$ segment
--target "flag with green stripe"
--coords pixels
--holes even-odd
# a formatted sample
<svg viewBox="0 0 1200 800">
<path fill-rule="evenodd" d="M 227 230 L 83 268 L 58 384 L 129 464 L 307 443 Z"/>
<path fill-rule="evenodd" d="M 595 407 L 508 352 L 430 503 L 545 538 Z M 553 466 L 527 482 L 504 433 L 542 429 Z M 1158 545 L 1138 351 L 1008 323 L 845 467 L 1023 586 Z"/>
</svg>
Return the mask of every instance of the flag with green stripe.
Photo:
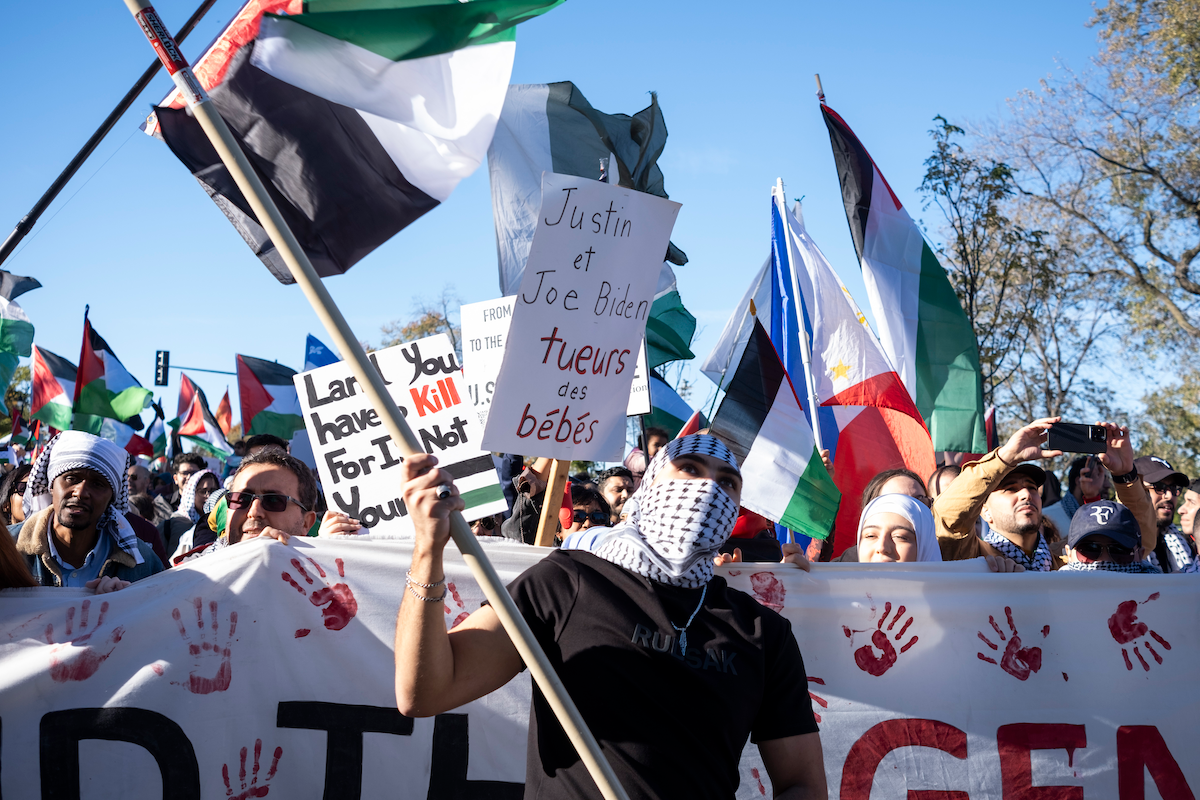
<svg viewBox="0 0 1200 800">
<path fill-rule="evenodd" d="M 799 533 L 824 541 L 832 531 L 841 497 L 817 451 L 812 431 L 789 378 L 766 330 L 755 320 L 754 329 L 712 424 L 711 433 L 724 441 L 738 458 L 743 479 L 741 506 Z"/>
</svg>

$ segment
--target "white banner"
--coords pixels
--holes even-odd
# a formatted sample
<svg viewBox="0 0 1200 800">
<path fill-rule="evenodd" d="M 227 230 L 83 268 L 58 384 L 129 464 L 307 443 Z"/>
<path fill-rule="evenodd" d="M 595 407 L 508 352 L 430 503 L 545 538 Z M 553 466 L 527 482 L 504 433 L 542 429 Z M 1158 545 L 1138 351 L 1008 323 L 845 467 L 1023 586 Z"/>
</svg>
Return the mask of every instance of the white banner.
<svg viewBox="0 0 1200 800">
<path fill-rule="evenodd" d="M 492 300 L 462 305 L 460 311 L 463 358 L 463 376 L 466 390 L 472 401 L 472 410 L 482 428 L 486 423 L 495 387 L 495 382 L 501 368 L 507 335 L 511 321 L 515 295 Z"/>
<path fill-rule="evenodd" d="M 289 546 L 255 540 L 198 560 L 100 598 L 74 589 L 9 590 L 0 594 L 0 793 L 5 797 L 159 798 L 384 798 L 521 797 L 530 688 L 527 672 L 491 695 L 433 719 L 410 720 L 396 712 L 391 642 L 410 550 L 407 542 L 370 539 L 296 540 Z M 988 574 L 972 561 L 942 567 L 821 565 L 811 575 L 790 567 L 734 564 L 718 572 L 790 618 L 803 654 L 820 727 L 831 797 L 843 800 L 1005 798 L 1189 798 L 1200 783 L 1200 759 L 1194 757 L 1200 717 L 1195 666 L 1200 655 L 1200 584 L 1189 576 Z M 483 597 L 457 554 L 448 553 L 447 626 L 479 606 Z M 503 580 L 509 580 L 549 551 L 499 540 L 484 544 Z M 747 744 L 741 767 L 741 800 L 772 796 L 756 748 Z"/>
<path fill-rule="evenodd" d="M 329 508 L 346 513 L 376 534 L 407 538 L 413 531 L 399 492 L 401 455 L 384 429 L 382 420 L 360 387 L 347 362 L 341 361 L 294 376 L 312 451 Z M 490 453 L 480 448 L 483 427 L 468 410 L 467 399 L 459 388 L 463 377 L 448 335 L 440 334 L 369 354 L 424 450 L 437 456 L 441 467 L 451 472 L 466 504 L 464 516 L 470 521 L 508 509 Z"/>
<path fill-rule="evenodd" d="M 680 204 L 630 189 L 566 175 L 543 173 L 541 210 L 507 339 L 504 358 L 486 428 L 483 444 L 490 450 L 571 460 L 619 461 L 624 455 L 626 410 L 638 345 L 643 336 L 669 238 Z"/>
</svg>

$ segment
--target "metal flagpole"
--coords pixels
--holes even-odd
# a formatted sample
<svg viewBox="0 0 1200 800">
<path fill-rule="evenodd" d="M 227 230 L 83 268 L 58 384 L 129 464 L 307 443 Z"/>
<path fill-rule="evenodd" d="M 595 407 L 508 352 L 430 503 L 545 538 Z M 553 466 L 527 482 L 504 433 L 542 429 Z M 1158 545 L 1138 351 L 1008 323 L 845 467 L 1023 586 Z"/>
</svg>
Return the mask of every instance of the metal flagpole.
<svg viewBox="0 0 1200 800">
<path fill-rule="evenodd" d="M 792 245 L 791 230 L 788 220 L 783 183 L 780 177 L 773 191 L 784 227 L 785 239 L 785 246 L 787 250 L 793 294 L 793 304 L 796 311 L 798 336 L 803 364 L 815 446 L 818 452 L 824 450 L 822 443 L 818 415 L 820 404 L 812 371 L 811 356 L 811 339 L 803 323 L 800 310 L 802 300 L 798 282 L 796 258 Z"/>
<path fill-rule="evenodd" d="M 283 257 L 292 274 L 378 412 L 393 442 L 405 457 L 424 452 L 348 324 L 241 149 L 173 41 L 148 0 L 124 0 L 159 57 L 259 221 Z M 451 535 L 519 653 L 605 798 L 612 800 L 629 800 L 623 788 L 555 671 L 460 512 L 450 514 Z"/>
<path fill-rule="evenodd" d="M 28 213 L 20 221 L 0 246 L 0 265 L 4 262 L 33 227 L 44 212 L 108 133 L 146 87 L 161 67 L 161 62 L 155 61 L 146 70 L 92 135 Z M 182 42 L 217 0 L 204 0 L 175 36 L 176 42 Z"/>
</svg>

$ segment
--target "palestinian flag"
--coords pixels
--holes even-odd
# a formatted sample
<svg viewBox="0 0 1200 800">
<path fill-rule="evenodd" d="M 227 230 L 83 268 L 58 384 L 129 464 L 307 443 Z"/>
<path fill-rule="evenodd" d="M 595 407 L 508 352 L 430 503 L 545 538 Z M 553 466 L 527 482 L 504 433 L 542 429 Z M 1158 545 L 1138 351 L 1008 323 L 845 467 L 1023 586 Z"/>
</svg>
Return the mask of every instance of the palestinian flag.
<svg viewBox="0 0 1200 800">
<path fill-rule="evenodd" d="M 660 427 L 667 431 L 671 436 L 675 436 L 696 413 L 686 401 L 655 372 L 650 372 L 650 390 L 651 412 L 643 418 L 646 427 Z M 707 424 L 701 415 L 701 428 Z"/>
<path fill-rule="evenodd" d="M 607 181 L 666 198 L 663 176 L 657 162 L 665 145 L 667 129 L 655 95 L 651 94 L 651 105 L 634 115 L 604 113 L 595 110 L 572 82 L 510 86 L 488 151 L 488 158 L 499 259 L 501 295 L 516 295 L 528 257 L 541 203 L 542 172 L 546 171 L 596 180 L 601 176 L 600 158 L 609 160 Z M 671 243 L 665 258 L 678 266 L 687 263 L 687 256 Z"/>
<path fill-rule="evenodd" d="M 199 449 L 210 455 L 223 460 L 233 453 L 233 448 L 228 442 L 216 419 L 210 411 L 203 392 L 197 388 L 193 395 L 191 405 L 177 430 L 180 437 L 191 442 Z"/>
<path fill-rule="evenodd" d="M 515 25 L 554 7 L 563 0 L 474 0 L 466 3 L 431 0 L 307 0 L 303 4 L 252 2 L 198 62 L 196 73 L 320 275 L 342 274 L 387 239 L 448 198 L 455 187 L 482 163 L 505 98 L 515 51 Z M 146 128 L 159 133 L 277 279 L 291 284 L 292 276 L 200 128 L 172 93 Z M 288 10 L 288 16 L 262 15 L 263 10 Z"/>
<path fill-rule="evenodd" d="M 152 392 L 144 388 L 122 365 L 103 338 L 92 328 L 85 312 L 84 332 L 77 376 L 74 388 L 74 409 L 77 414 L 99 416 L 124 421 L 136 416 L 148 406 Z"/>
<path fill-rule="evenodd" d="M 0 269 L 0 386 L 7 387 L 11 382 L 21 357 L 30 357 L 34 335 L 34 327 L 21 306 L 15 302 L 17 297 L 32 289 L 38 288 L 42 285 L 35 279 L 16 275 Z M 3 405 L 0 397 L 0 411 L 7 413 Z"/>
<path fill-rule="evenodd" d="M 821 461 L 807 418 L 768 334 L 757 320 L 711 428 L 712 434 L 723 440 L 738 459 L 744 480 L 741 506 L 804 535 L 824 541 L 833 529 L 841 496 Z"/>
<path fill-rule="evenodd" d="M 168 423 L 173 428 L 178 429 L 180 422 L 188 412 L 192 405 L 193 398 L 197 392 L 197 387 L 184 372 L 180 374 L 180 386 L 176 417 Z"/>
<path fill-rule="evenodd" d="M 152 449 L 152 457 L 158 457 L 166 454 L 169 446 L 169 439 L 168 430 L 161 417 L 156 416 L 148 428 L 145 438 L 149 441 Z"/>
<path fill-rule="evenodd" d="M 236 356 L 243 435 L 271 434 L 290 441 L 295 431 L 304 429 L 304 424 L 297 391 L 292 378 L 297 372 L 276 362 L 240 355 Z"/>
<path fill-rule="evenodd" d="M 50 426 L 59 430 L 71 429 L 72 410 L 78 367 L 64 358 L 35 345 L 32 348 L 32 368 L 30 418 L 43 421 Z"/>
<path fill-rule="evenodd" d="M 830 136 L 851 234 L 861 263 L 868 298 L 878 326 L 880 342 L 929 427 L 934 451 L 986 452 L 981 375 L 977 339 L 942 266 L 861 142 L 839 115 L 822 103 L 821 108 Z"/>
<path fill-rule="evenodd" d="M 132 455 L 143 455 L 149 458 L 154 457 L 154 448 L 148 440 L 138 434 L 134 428 L 118 420 L 108 417 L 76 413 L 73 422 L 73 429 L 84 431 L 116 443 Z"/>
<path fill-rule="evenodd" d="M 659 285 L 648 316 L 645 335 L 649 368 L 654 369 L 665 363 L 676 360 L 689 360 L 695 357 L 690 347 L 697 325 L 695 317 L 684 307 L 678 289 L 674 273 L 669 264 L 664 263 L 659 280 Z"/>
<path fill-rule="evenodd" d="M 215 417 L 217 423 L 223 435 L 227 437 L 232 427 L 232 412 L 228 389 L 227 389 L 219 404 Z"/>
<path fill-rule="evenodd" d="M 27 446 L 32 438 L 32 432 L 25 423 L 22 418 L 21 410 L 19 410 L 12 416 L 11 423 L 11 430 L 9 436 L 9 440 L 12 445 L 16 445 Z"/>
</svg>

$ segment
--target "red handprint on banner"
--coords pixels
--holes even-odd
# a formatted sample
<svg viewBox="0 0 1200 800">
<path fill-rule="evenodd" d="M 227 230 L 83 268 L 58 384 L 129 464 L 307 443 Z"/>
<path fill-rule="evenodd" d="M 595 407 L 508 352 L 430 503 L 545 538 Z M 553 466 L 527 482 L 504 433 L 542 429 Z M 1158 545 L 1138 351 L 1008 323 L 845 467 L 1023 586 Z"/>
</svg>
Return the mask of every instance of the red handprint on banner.
<svg viewBox="0 0 1200 800">
<path fill-rule="evenodd" d="M 885 602 L 883 613 L 879 618 L 875 630 L 871 634 L 871 644 L 862 646 L 854 651 L 855 662 L 861 670 L 877 677 L 883 675 L 897 662 L 899 655 L 905 653 L 918 642 L 919 638 L 915 633 L 911 639 L 897 650 L 889 639 L 889 634 L 900 620 L 904 617 L 907 609 L 902 605 L 898 606 L 889 623 L 888 618 L 892 611 L 892 603 Z M 896 642 L 900 641 L 914 621 L 914 617 L 910 615 L 893 637 Z M 866 631 L 851 629 L 843 625 L 844 635 L 853 642 L 853 634 Z M 872 603 L 871 609 L 873 616 L 876 609 Z M 883 628 L 886 621 L 887 627 Z"/>
<path fill-rule="evenodd" d="M 268 784 L 276 774 L 279 762 L 283 752 L 282 747 L 275 747 L 272 762 L 262 784 L 258 784 L 260 769 L 260 758 L 262 747 L 262 739 L 257 739 L 255 743 L 251 779 L 248 784 L 246 765 L 248 751 L 246 747 L 242 747 L 240 751 L 240 764 L 239 773 L 240 791 L 235 796 L 231 784 L 228 764 L 223 765 L 222 770 L 227 800 L 246 800 L 265 797 L 269 792 Z"/>
<path fill-rule="evenodd" d="M 343 629 L 357 613 L 358 607 L 357 602 L 350 588 L 344 583 L 329 584 L 327 574 L 323 567 L 311 558 L 304 556 L 320 578 L 323 586 L 314 590 L 310 594 L 286 569 L 281 575 L 282 580 L 290 585 L 302 595 L 307 597 L 313 606 L 321 607 L 324 626 L 329 630 L 336 631 Z M 292 558 L 290 562 L 292 566 L 309 587 L 316 585 L 313 577 L 298 558 Z M 345 568 L 343 559 L 336 557 L 335 562 L 339 577 L 345 577 Z M 312 632 L 309 628 L 302 628 L 295 631 L 295 638 L 302 638 Z"/>
<path fill-rule="evenodd" d="M 765 606 L 777 612 L 781 612 L 783 607 L 786 594 L 785 586 L 771 572 L 758 572 L 751 574 L 750 579 L 752 590 L 757 599 Z"/>
<path fill-rule="evenodd" d="M 43 634 L 47 644 L 54 645 L 50 652 L 50 673 L 53 680 L 60 683 L 71 681 L 81 681 L 91 677 L 111 654 L 124 635 L 125 629 L 120 626 L 112 630 L 105 644 L 94 647 L 88 643 L 104 624 L 109 605 L 107 601 L 103 602 L 93 628 L 88 630 L 91 600 L 84 600 L 79 607 L 79 633 L 75 633 L 74 625 L 77 608 L 73 605 L 66 610 L 64 635 L 68 638 L 63 642 L 55 642 L 54 624 L 47 624 Z"/>
<path fill-rule="evenodd" d="M 196 641 L 193 640 L 178 608 L 172 609 L 172 617 L 178 625 L 179 632 L 193 661 L 193 665 L 187 683 L 178 683 L 196 694 L 209 694 L 229 689 L 232 680 L 231 657 L 238 616 L 236 611 L 230 612 L 228 632 L 224 648 L 219 646 L 218 601 L 210 601 L 209 606 L 211 624 L 206 628 L 203 617 L 203 599 L 198 597 L 193 600 L 196 622 Z"/>
<path fill-rule="evenodd" d="M 1148 640 L 1151 638 L 1168 651 L 1172 649 L 1170 643 L 1143 622 L 1137 620 L 1137 601 L 1129 600 L 1119 604 L 1116 612 L 1108 619 L 1108 626 L 1113 639 L 1122 646 L 1122 653 L 1127 670 L 1133 670 L 1133 665 L 1125 645 L 1144 638 L 1142 645 L 1158 664 L 1163 664 L 1163 658 Z M 1150 671 L 1150 666 L 1143 656 L 1138 646 L 1134 645 L 1131 649 L 1145 671 Z M 1161 594 L 1157 592 L 1150 595 L 1142 605 L 1158 599 Z"/>
<path fill-rule="evenodd" d="M 1004 671 L 1022 681 L 1027 680 L 1031 674 L 1039 671 L 1042 665 L 1042 650 L 1038 647 L 1022 648 L 1022 641 L 1013 620 L 1011 608 L 1006 606 L 1005 611 L 1008 626 L 1011 633 L 999 662 L 983 653 L 977 653 L 978 658 L 986 662 L 999 665 Z M 1006 641 L 1006 637 L 993 616 L 989 616 L 989 623 L 1001 642 Z M 999 651 L 999 646 L 991 641 L 983 632 L 977 632 L 978 638 L 994 651 Z M 1043 639 L 1047 636 L 1050 629 L 1048 625 L 1042 628 Z"/>
</svg>

